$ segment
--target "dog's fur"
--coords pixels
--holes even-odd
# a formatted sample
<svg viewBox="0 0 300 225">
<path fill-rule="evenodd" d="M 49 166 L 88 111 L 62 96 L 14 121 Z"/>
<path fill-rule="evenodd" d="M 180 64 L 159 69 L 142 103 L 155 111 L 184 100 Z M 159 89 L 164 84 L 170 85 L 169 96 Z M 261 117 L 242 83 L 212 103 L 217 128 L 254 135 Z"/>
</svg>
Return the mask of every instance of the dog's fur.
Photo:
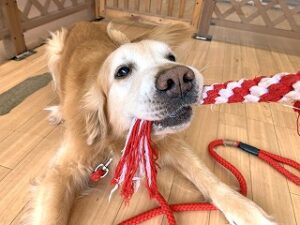
<svg viewBox="0 0 300 225">
<path fill-rule="evenodd" d="M 59 97 L 60 105 L 51 109 L 51 121 L 58 124 L 63 118 L 66 127 L 63 142 L 44 177 L 35 190 L 29 217 L 27 223 L 33 225 L 67 225 L 70 208 L 76 195 L 87 187 L 90 172 L 97 163 L 102 162 L 112 152 L 117 157 L 124 144 L 125 138 L 133 118 L 138 118 L 156 121 L 160 120 L 184 105 L 188 105 L 194 102 L 183 101 L 178 105 L 158 96 L 154 87 L 157 73 L 163 69 L 169 68 L 181 64 L 169 61 L 165 56 L 172 53 L 171 48 L 175 47 L 187 38 L 187 27 L 180 25 L 175 25 L 159 27 L 137 39 L 130 41 L 126 35 L 110 26 L 96 25 L 91 23 L 83 22 L 77 24 L 68 31 L 64 29 L 53 34 L 48 44 L 49 68 L 53 76 L 56 91 Z M 214 204 L 224 213 L 230 224 L 247 225 L 268 225 L 275 224 L 257 205 L 219 181 L 208 169 L 186 143 L 173 133 L 188 126 L 190 121 L 175 126 L 163 127 L 158 124 L 155 128 L 154 141 L 159 150 L 159 165 L 164 166 L 170 166 L 180 171 L 186 177 Z M 123 79 L 115 79 L 114 75 L 117 68 L 125 63 L 134 64 L 132 74 Z M 196 69 L 189 67 L 194 73 L 196 77 L 194 85 L 197 90 L 194 94 L 200 96 L 199 92 L 203 84 L 201 75 Z"/>
</svg>

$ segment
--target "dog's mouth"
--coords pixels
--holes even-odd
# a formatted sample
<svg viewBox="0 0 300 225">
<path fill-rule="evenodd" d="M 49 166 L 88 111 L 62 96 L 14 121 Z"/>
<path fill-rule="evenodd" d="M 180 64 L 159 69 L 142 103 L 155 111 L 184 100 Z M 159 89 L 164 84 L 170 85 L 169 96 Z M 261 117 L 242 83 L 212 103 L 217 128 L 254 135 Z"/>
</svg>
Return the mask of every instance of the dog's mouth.
<svg viewBox="0 0 300 225">
<path fill-rule="evenodd" d="M 164 118 L 160 120 L 153 121 L 154 127 L 155 125 L 156 130 L 162 130 L 165 128 L 172 128 L 181 127 L 189 122 L 190 122 L 192 115 L 192 107 L 190 106 L 184 106 L 169 114 Z"/>
</svg>

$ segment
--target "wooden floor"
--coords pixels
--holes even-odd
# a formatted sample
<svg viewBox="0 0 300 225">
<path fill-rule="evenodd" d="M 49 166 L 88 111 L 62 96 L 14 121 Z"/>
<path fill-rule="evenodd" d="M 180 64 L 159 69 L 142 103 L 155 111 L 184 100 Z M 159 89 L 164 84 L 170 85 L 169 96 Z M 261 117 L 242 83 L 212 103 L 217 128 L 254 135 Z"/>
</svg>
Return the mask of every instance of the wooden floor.
<svg viewBox="0 0 300 225">
<path fill-rule="evenodd" d="M 42 109 L 47 106 L 55 104 L 57 100 L 50 84 L 28 98 L 21 104 L 8 114 L 0 117 L 0 225 L 16 225 L 20 223 L 21 214 L 28 201 L 28 194 L 30 180 L 34 177 L 43 173 L 48 162 L 54 154 L 60 143 L 63 130 L 62 126 L 56 127 L 49 125 L 46 120 L 47 115 Z M 198 107 L 192 126 L 183 135 L 211 170 L 225 182 L 237 189 L 237 183 L 233 177 L 211 159 L 206 150 L 209 142 L 217 138 L 227 138 L 239 140 L 267 150 L 277 154 L 291 158 L 300 162 L 300 139 L 296 131 L 296 115 L 291 109 L 281 105 L 269 104 L 244 105 L 239 104 L 210 107 L 206 106 Z M 205 42 L 189 39 L 185 45 L 185 54 L 182 58 L 184 63 L 192 65 L 200 69 L 207 68 L 203 73 L 207 84 L 245 77 L 250 77 L 260 74 L 272 74 L 282 71 L 287 71 L 291 72 L 300 70 L 300 55 L 289 54 L 284 50 L 292 47 L 296 48 L 300 46 L 286 39 L 280 45 L 281 52 L 266 44 L 263 49 L 243 45 L 252 37 L 250 33 L 237 33 L 235 37 L 237 44 L 231 44 L 231 33 L 224 29 L 214 29 L 216 36 L 222 37 L 228 42 Z M 248 197 L 252 199 L 276 219 L 282 225 L 300 225 L 300 188 L 288 181 L 267 165 L 256 158 L 231 148 L 220 149 L 221 154 L 240 169 L 248 181 Z M 145 190 L 141 190 L 133 198 L 127 208 L 119 195 L 115 195 L 110 203 L 107 198 L 111 189 L 108 176 L 92 193 L 77 200 L 74 206 L 70 221 L 71 225 L 103 225 L 116 224 L 127 218 L 152 207 L 156 204 L 149 200 Z M 0 93 L 7 90 L 28 77 L 40 74 L 47 71 L 45 58 L 43 57 L 44 47 L 39 47 L 36 54 L 19 62 L 10 61 L 0 65 Z M 170 203 L 191 201 L 195 202 L 203 200 L 200 193 L 187 181 L 180 175 L 163 169 L 159 176 L 159 185 L 162 192 Z M 220 212 L 189 212 L 175 215 L 179 225 L 187 225 L 196 224 L 203 225 L 219 225 L 228 224 Z M 127 25 L 120 26 L 124 31 L 132 36 L 143 31 L 143 26 L 131 26 Z M 162 217 L 158 217 L 144 224 L 166 224 Z"/>
</svg>

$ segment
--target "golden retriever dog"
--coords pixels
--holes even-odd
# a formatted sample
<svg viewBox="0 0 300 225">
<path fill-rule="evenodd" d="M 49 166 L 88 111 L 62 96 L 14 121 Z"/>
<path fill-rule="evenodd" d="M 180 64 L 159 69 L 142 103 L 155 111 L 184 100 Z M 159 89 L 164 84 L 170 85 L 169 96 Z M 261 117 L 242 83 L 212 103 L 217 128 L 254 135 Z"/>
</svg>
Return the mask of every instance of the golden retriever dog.
<svg viewBox="0 0 300 225">
<path fill-rule="evenodd" d="M 109 25 L 98 25 L 87 22 L 80 22 L 67 31 L 63 29 L 53 34 L 48 43 L 49 65 L 60 102 L 59 106 L 51 108 L 50 120 L 54 123 L 59 123 L 63 118 L 65 126 L 63 141 L 48 169 L 34 191 L 27 223 L 31 225 L 66 225 L 73 202 L 77 195 L 88 187 L 89 176 L 94 167 L 108 158 L 112 151 L 114 156 L 114 164 L 116 164 L 131 124 L 134 118 L 153 121 L 153 144 L 158 148 L 159 156 L 158 162 L 161 167 L 165 166 L 172 167 L 180 172 L 189 180 L 217 207 L 222 211 L 231 225 L 276 225 L 260 207 L 219 180 L 204 164 L 187 144 L 182 140 L 175 133 L 189 126 L 192 116 L 192 104 L 199 100 L 203 84 L 203 78 L 198 70 L 190 66 L 184 65 L 177 61 L 172 49 L 188 38 L 187 26 L 179 25 L 164 25 L 156 28 L 136 39 L 131 40 L 123 33 Z"/>
</svg>

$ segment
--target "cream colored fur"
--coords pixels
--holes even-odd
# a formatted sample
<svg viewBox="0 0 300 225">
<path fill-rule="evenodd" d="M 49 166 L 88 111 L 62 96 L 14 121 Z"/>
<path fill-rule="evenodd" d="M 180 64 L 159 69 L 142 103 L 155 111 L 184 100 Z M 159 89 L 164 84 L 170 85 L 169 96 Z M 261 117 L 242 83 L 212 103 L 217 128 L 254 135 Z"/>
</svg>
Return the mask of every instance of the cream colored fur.
<svg viewBox="0 0 300 225">
<path fill-rule="evenodd" d="M 65 38 L 66 40 L 67 31 L 64 27 L 62 29 L 53 33 L 52 32 L 50 33 L 51 37 L 52 38 L 48 39 L 47 46 L 48 64 L 48 67 L 53 79 L 55 89 L 59 94 L 60 90 L 56 90 L 60 87 L 59 80 L 59 67 L 60 65 L 59 60 L 60 60 L 63 49 Z"/>
<path fill-rule="evenodd" d="M 48 39 L 47 46 L 47 51 L 46 51 L 48 59 L 48 67 L 53 79 L 53 85 L 56 92 L 59 96 L 60 97 L 61 90 L 59 89 L 60 87 L 60 76 L 59 74 L 60 60 L 63 49 L 64 44 L 67 34 L 67 30 L 64 28 L 60 28 L 62 29 L 53 33 L 52 32 L 50 33 L 51 37 L 52 38 Z M 56 125 L 62 122 L 63 118 L 62 119 L 62 114 L 60 106 L 51 106 L 53 107 L 48 107 L 44 110 L 49 111 L 49 114 L 48 119 L 51 124 Z"/>
<path fill-rule="evenodd" d="M 120 31 L 113 28 L 113 24 L 110 22 L 107 27 L 107 32 L 109 36 L 111 39 L 112 40 L 118 45 L 127 44 L 125 43 L 130 43 L 130 41 L 128 37 Z"/>
</svg>

